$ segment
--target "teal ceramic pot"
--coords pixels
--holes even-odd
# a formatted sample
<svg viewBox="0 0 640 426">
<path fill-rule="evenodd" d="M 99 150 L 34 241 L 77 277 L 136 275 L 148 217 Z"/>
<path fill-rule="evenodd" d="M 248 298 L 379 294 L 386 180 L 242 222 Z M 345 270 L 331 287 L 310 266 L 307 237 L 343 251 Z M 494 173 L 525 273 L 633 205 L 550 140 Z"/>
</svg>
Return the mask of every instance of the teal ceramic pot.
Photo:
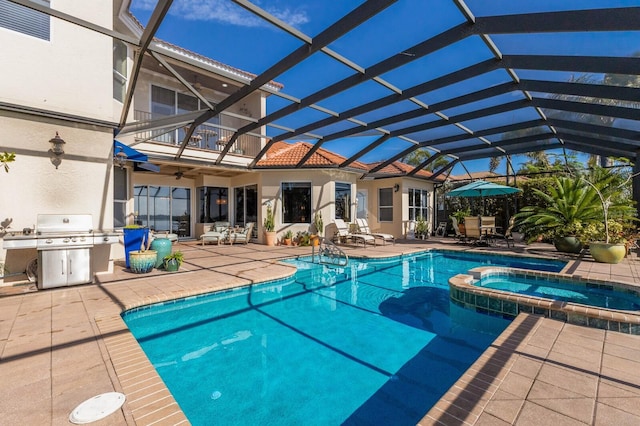
<svg viewBox="0 0 640 426">
<path fill-rule="evenodd" d="M 171 272 L 175 272 L 179 270 L 179 268 L 180 264 L 179 264 L 178 260 L 174 259 L 164 260 L 164 266 L 165 270 Z"/>
<path fill-rule="evenodd" d="M 151 249 L 157 251 L 157 258 L 155 266 L 156 268 L 160 268 L 164 263 L 164 257 L 171 254 L 172 250 L 172 243 L 170 239 L 166 238 L 155 238 L 151 244 Z"/>
<path fill-rule="evenodd" d="M 154 267 L 156 263 L 157 257 L 157 252 L 154 250 L 148 250 L 144 251 L 131 251 L 129 254 L 130 271 L 134 273 L 146 273 L 151 272 Z"/>
</svg>

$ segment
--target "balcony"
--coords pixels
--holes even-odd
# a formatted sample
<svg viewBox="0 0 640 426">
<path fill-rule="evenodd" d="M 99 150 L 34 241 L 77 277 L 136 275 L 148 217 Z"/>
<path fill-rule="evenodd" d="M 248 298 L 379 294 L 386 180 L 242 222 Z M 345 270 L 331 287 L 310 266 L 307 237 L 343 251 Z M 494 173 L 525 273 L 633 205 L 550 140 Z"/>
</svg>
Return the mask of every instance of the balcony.
<svg viewBox="0 0 640 426">
<path fill-rule="evenodd" d="M 221 152 L 234 133 L 234 131 L 219 124 L 204 123 L 196 128 L 191 137 L 187 146 L 190 149 L 197 149 L 212 152 Z M 180 145 L 188 129 L 188 125 L 180 128 L 168 131 L 162 130 L 155 130 L 136 133 L 134 137 L 138 140 L 145 140 L 173 145 Z M 247 134 L 239 135 L 239 137 L 229 151 L 228 154 L 253 158 L 261 151 L 261 140 L 259 137 Z M 150 112 L 135 110 L 134 117 L 136 121 L 147 121 L 153 119 Z"/>
</svg>

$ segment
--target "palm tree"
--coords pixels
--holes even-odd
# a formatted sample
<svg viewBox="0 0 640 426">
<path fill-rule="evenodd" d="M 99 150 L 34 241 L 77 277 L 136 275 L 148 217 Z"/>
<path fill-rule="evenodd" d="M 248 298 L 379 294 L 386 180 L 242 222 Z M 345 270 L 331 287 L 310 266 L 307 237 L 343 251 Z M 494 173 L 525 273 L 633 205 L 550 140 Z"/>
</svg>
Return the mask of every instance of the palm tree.
<svg viewBox="0 0 640 426">
<path fill-rule="evenodd" d="M 561 237 L 573 236 L 579 239 L 582 235 L 586 226 L 592 223 L 602 222 L 602 214 L 600 200 L 595 190 L 579 179 L 575 179 L 564 177 L 555 177 L 553 186 L 549 188 L 549 195 L 537 189 L 532 189 L 543 201 L 546 206 L 525 206 L 515 217 L 515 223 L 525 234 L 530 241 L 541 235 L 555 239 Z"/>
<path fill-rule="evenodd" d="M 413 166 L 418 166 L 431 157 L 433 155 L 425 148 L 418 148 L 406 156 L 401 159 L 402 162 L 409 164 Z M 424 169 L 428 171 L 433 171 L 441 168 L 447 165 L 450 162 L 445 157 L 441 156 L 431 163 Z"/>
</svg>

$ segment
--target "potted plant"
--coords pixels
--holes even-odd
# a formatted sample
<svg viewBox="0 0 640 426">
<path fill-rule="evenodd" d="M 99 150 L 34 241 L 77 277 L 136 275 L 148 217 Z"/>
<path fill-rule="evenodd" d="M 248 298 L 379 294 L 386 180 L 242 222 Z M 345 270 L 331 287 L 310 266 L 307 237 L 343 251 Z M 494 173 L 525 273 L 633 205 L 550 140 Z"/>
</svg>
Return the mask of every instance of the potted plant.
<svg viewBox="0 0 640 426">
<path fill-rule="evenodd" d="M 265 218 L 263 223 L 265 235 L 265 241 L 268 246 L 275 246 L 276 237 L 275 226 L 275 219 L 272 207 L 270 201 L 267 205 L 267 210 Z"/>
<path fill-rule="evenodd" d="M 296 240 L 298 245 L 303 246 L 309 246 L 310 244 L 310 238 L 311 238 L 309 233 L 305 231 L 300 231 L 297 233 Z"/>
<path fill-rule="evenodd" d="M 178 271 L 180 266 L 182 265 L 184 258 L 184 254 L 180 251 L 176 251 L 164 257 L 163 262 L 164 260 L 164 269 L 168 271 L 173 272 Z"/>
<path fill-rule="evenodd" d="M 428 230 L 427 222 L 425 220 L 422 216 L 418 216 L 416 220 L 415 233 L 417 238 L 420 239 L 424 240 L 427 236 Z"/>
<path fill-rule="evenodd" d="M 589 242 L 589 250 L 592 256 L 597 262 L 613 264 L 619 263 L 627 253 L 627 242 L 636 231 L 633 222 L 638 220 L 634 217 L 635 209 L 631 200 L 622 194 L 624 185 L 634 176 L 629 176 L 625 179 L 600 167 L 592 166 L 590 178 L 582 177 L 582 181 L 596 194 L 599 204 L 600 218 L 591 225 L 597 230 L 592 233 L 593 240 Z"/>
<path fill-rule="evenodd" d="M 464 218 L 468 216 L 470 216 L 471 213 L 469 209 L 465 209 L 463 210 L 458 210 L 452 213 L 451 217 L 455 217 L 457 221 L 458 225 L 458 229 L 460 233 L 465 234 Z"/>
<path fill-rule="evenodd" d="M 131 252 L 139 250 L 145 241 L 149 240 L 149 228 L 144 227 L 140 225 L 135 224 L 126 225 L 123 229 L 123 233 L 125 249 L 125 259 L 126 267 L 130 269 L 130 262 L 129 260 Z"/>
<path fill-rule="evenodd" d="M 139 250 L 130 251 L 128 257 L 130 270 L 135 273 L 148 273 L 156 266 L 157 258 L 157 251 L 149 249 L 151 243 L 148 232 L 142 241 Z"/>
<path fill-rule="evenodd" d="M 293 234 L 291 230 L 287 230 L 284 234 L 282 240 L 284 245 L 290 246 L 292 243 Z"/>
<path fill-rule="evenodd" d="M 601 220 L 602 215 L 599 208 L 599 202 L 594 191 L 579 180 L 566 177 L 556 177 L 552 186 L 548 188 L 549 194 L 534 188 L 532 190 L 543 200 L 544 206 L 527 206 L 515 215 L 516 224 L 527 236 L 528 241 L 533 241 L 542 235 L 553 240 L 554 245 L 558 251 L 568 253 L 581 253 L 585 238 L 586 226 Z"/>
</svg>

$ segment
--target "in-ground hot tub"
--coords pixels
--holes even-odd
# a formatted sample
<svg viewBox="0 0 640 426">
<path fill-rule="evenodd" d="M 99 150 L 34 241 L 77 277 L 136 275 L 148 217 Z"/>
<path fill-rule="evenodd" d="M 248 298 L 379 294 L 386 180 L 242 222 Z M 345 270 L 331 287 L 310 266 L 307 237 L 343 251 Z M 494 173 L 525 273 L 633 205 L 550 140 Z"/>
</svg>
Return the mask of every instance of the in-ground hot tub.
<svg viewBox="0 0 640 426">
<path fill-rule="evenodd" d="M 521 312 L 537 314 L 574 324 L 632 334 L 640 334 L 640 288 L 629 284 L 592 280 L 575 279 L 568 275 L 554 273 L 522 270 L 511 268 L 481 267 L 470 270 L 468 274 L 460 274 L 450 278 L 450 297 L 453 303 L 478 312 L 506 318 L 513 318 Z"/>
</svg>

